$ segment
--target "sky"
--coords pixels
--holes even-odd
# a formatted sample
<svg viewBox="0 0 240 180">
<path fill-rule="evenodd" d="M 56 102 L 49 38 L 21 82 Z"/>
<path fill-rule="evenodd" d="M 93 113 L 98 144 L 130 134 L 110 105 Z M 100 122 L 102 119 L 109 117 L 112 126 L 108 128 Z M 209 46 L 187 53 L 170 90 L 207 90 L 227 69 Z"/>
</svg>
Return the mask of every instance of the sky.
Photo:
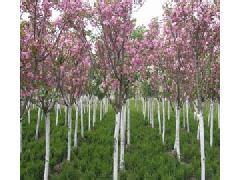
<svg viewBox="0 0 240 180">
<path fill-rule="evenodd" d="M 135 17 L 137 21 L 137 25 L 148 25 L 150 21 L 153 17 L 161 17 L 163 12 L 162 6 L 166 0 L 145 0 L 145 2 L 143 6 L 136 12 L 133 15 L 134 19 Z"/>
</svg>

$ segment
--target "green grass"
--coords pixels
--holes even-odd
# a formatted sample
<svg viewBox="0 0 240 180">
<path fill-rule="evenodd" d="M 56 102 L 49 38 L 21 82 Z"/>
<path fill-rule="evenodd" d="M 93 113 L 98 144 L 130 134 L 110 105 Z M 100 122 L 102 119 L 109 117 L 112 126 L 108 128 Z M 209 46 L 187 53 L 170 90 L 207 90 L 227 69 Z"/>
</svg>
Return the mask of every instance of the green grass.
<svg viewBox="0 0 240 180">
<path fill-rule="evenodd" d="M 190 134 L 185 130 L 181 122 L 180 139 L 181 161 L 179 163 L 171 152 L 173 148 L 175 136 L 175 125 L 174 112 L 171 112 L 171 119 L 166 121 L 166 126 L 165 143 L 163 146 L 161 137 L 158 130 L 157 115 L 155 113 L 155 129 L 151 128 L 148 122 L 144 120 L 141 111 L 137 112 L 133 102 L 131 104 L 131 145 L 125 150 L 125 171 L 120 173 L 120 180 L 183 180 L 200 179 L 201 170 L 200 163 L 200 153 L 199 142 L 196 137 L 197 135 L 197 123 L 193 119 L 193 115 L 190 111 Z M 67 128 L 64 124 L 64 111 L 59 117 L 59 125 L 55 127 L 55 118 L 54 113 L 51 113 L 51 130 L 50 153 L 50 180 L 91 180 L 95 179 L 104 180 L 112 179 L 113 136 L 115 116 L 113 110 L 109 107 L 109 112 L 104 116 L 102 122 L 99 121 L 99 112 L 97 112 L 97 121 L 94 128 L 90 131 L 87 130 L 88 121 L 87 112 L 85 115 L 85 139 L 80 138 L 80 121 L 79 119 L 78 146 L 76 149 L 72 148 L 71 161 L 67 162 L 66 158 L 67 154 Z M 45 151 L 44 120 L 40 122 L 39 139 L 35 141 L 35 131 L 37 111 L 34 110 L 31 114 L 31 121 L 30 126 L 27 122 L 27 116 L 24 120 L 22 129 L 23 135 L 23 146 L 21 157 L 21 179 L 26 180 L 41 180 L 43 176 Z M 205 123 L 205 142 L 206 164 L 206 180 L 216 180 L 220 179 L 220 132 L 217 126 L 217 115 L 215 111 L 214 128 L 214 142 L 213 147 L 209 147 L 209 129 L 207 123 L 207 112 L 206 110 L 204 115 Z M 75 114 L 73 111 L 73 130 L 75 123 Z"/>
</svg>

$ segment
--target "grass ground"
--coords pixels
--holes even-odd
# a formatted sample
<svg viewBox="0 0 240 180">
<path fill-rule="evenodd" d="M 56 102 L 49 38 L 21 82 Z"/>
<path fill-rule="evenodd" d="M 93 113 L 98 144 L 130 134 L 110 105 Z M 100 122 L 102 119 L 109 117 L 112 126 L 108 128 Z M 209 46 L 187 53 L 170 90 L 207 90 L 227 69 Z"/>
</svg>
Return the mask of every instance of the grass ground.
<svg viewBox="0 0 240 180">
<path fill-rule="evenodd" d="M 144 120 L 141 111 L 137 112 L 133 102 L 131 102 L 131 145 L 125 150 L 125 171 L 120 173 L 120 180 L 189 180 L 200 179 L 201 170 L 200 163 L 200 151 L 199 142 L 197 139 L 197 123 L 193 119 L 193 115 L 190 111 L 190 134 L 185 130 L 181 120 L 180 139 L 181 161 L 179 163 L 172 152 L 175 136 L 175 118 L 174 112 L 171 112 L 171 119 L 166 121 L 166 125 L 165 144 L 163 145 L 159 133 L 157 121 L 157 114 L 155 114 L 155 128 L 151 128 L 148 122 Z M 64 115 L 63 110 L 59 118 L 59 125 L 55 126 L 55 115 L 51 112 L 51 130 L 50 153 L 50 180 L 108 180 L 112 179 L 113 151 L 113 136 L 115 115 L 111 107 L 108 113 L 104 116 L 101 122 L 97 119 L 95 126 L 91 131 L 87 131 L 87 112 L 85 116 L 85 139 L 80 138 L 80 127 L 78 134 L 78 147 L 72 150 L 71 162 L 67 162 L 66 158 L 67 154 L 67 128 L 64 124 Z M 43 179 L 45 148 L 44 120 L 40 122 L 39 139 L 35 141 L 35 131 L 37 112 L 34 110 L 31 114 L 31 121 L 30 126 L 27 122 L 27 117 L 23 121 L 23 125 L 22 129 L 23 135 L 23 146 L 21 157 L 21 179 L 26 180 L 39 180 Z M 206 164 L 206 180 L 220 180 L 220 131 L 217 126 L 217 115 L 215 111 L 214 128 L 214 142 L 213 147 L 209 147 L 209 128 L 207 124 L 207 110 L 204 114 L 205 124 L 205 142 Z M 73 130 L 75 123 L 75 113 L 73 113 Z M 97 111 L 97 118 L 99 116 Z"/>
</svg>

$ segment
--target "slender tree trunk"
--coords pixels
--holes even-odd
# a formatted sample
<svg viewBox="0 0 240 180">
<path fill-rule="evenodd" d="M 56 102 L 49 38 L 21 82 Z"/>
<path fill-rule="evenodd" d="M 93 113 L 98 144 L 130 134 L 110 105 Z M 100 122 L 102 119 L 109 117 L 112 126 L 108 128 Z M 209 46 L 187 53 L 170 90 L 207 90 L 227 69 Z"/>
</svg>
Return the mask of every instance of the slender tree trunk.
<svg viewBox="0 0 240 180">
<path fill-rule="evenodd" d="M 157 106 L 158 110 L 158 117 L 159 131 L 160 136 L 161 134 L 161 119 L 160 108 L 160 104 L 158 100 L 157 103 L 158 108 Z"/>
<path fill-rule="evenodd" d="M 163 117 L 163 125 L 162 138 L 162 142 L 164 145 L 165 141 L 165 100 L 166 99 L 162 98 L 162 103 Z"/>
<path fill-rule="evenodd" d="M 152 124 L 152 128 L 154 128 L 154 100 L 152 98 L 151 103 L 151 118 Z"/>
<path fill-rule="evenodd" d="M 74 147 L 77 147 L 77 138 L 78 124 L 78 110 L 79 112 L 78 108 L 79 109 L 77 105 L 76 106 L 76 111 L 75 124 L 74 137 Z"/>
<path fill-rule="evenodd" d="M 147 105 L 148 111 L 147 112 L 148 114 L 147 119 L 149 122 L 150 118 L 150 98 L 148 98 L 147 102 L 148 100 Z"/>
<path fill-rule="evenodd" d="M 56 126 L 58 126 L 58 114 L 59 108 L 59 104 L 56 104 Z"/>
<path fill-rule="evenodd" d="M 30 124 L 31 118 L 31 113 L 30 115 L 31 111 L 30 107 L 29 105 L 28 112 L 28 124 Z"/>
<path fill-rule="evenodd" d="M 168 120 L 170 120 L 170 101 L 168 99 Z"/>
<path fill-rule="evenodd" d="M 93 128 L 95 126 L 96 116 L 96 99 L 94 97 L 93 102 Z"/>
<path fill-rule="evenodd" d="M 102 106 L 103 102 L 104 101 L 100 100 L 100 121 L 102 121 L 102 115 L 103 107 Z"/>
<path fill-rule="evenodd" d="M 197 119 L 198 126 L 197 133 L 197 140 L 201 139 L 200 138 L 200 122 L 198 117 Z"/>
<path fill-rule="evenodd" d="M 212 109 L 211 103 L 210 101 L 208 116 L 208 128 L 210 126 L 211 112 L 211 107 Z"/>
<path fill-rule="evenodd" d="M 119 111 L 116 115 L 115 125 L 114 136 L 114 146 L 113 161 L 113 180 L 117 180 L 118 178 L 118 146 L 119 132 L 120 124 L 121 114 Z"/>
<path fill-rule="evenodd" d="M 177 102 L 175 107 L 176 113 L 176 128 L 175 143 L 174 148 L 176 151 L 179 162 L 180 160 L 180 110 L 178 104 L 177 106 Z"/>
<path fill-rule="evenodd" d="M 186 126 L 186 121 L 185 114 L 186 116 L 185 109 L 185 104 L 183 104 L 183 127 L 185 130 Z M 179 116 L 180 116 L 180 115 L 179 114 Z"/>
<path fill-rule="evenodd" d="M 72 127 L 72 106 L 68 106 L 68 147 L 67 160 L 70 161 L 71 155 L 71 141 Z"/>
<path fill-rule="evenodd" d="M 88 130 L 91 130 L 91 101 L 89 97 L 88 106 Z"/>
<path fill-rule="evenodd" d="M 44 175 L 44 180 L 48 180 L 49 169 L 49 165 L 50 149 L 50 112 L 47 112 L 45 119 L 45 139 L 46 137 L 45 141 L 46 147 L 45 152 L 46 150 L 45 155 L 45 160 Z"/>
<path fill-rule="evenodd" d="M 84 130 L 83 117 L 83 106 L 82 99 L 81 97 L 80 104 L 81 118 L 81 137 L 84 138 Z"/>
<path fill-rule="evenodd" d="M 39 127 L 41 115 L 41 110 L 42 109 L 38 108 L 38 113 L 36 126 L 35 139 L 36 141 L 38 139 Z"/>
<path fill-rule="evenodd" d="M 130 145 L 130 101 L 128 98 L 127 103 L 127 145 Z"/>
<path fill-rule="evenodd" d="M 190 101 L 186 100 L 186 114 L 187 128 L 187 132 L 190 132 L 189 123 L 189 102 Z"/>
<path fill-rule="evenodd" d="M 68 119 L 67 115 L 68 116 L 67 112 L 68 112 L 67 106 L 66 105 L 64 111 L 65 109 L 65 127 L 67 124 L 67 117 Z"/>
<path fill-rule="evenodd" d="M 124 170 L 125 163 L 124 162 L 125 145 L 125 122 L 126 118 L 125 103 L 122 107 L 121 119 L 120 128 L 120 170 Z"/>
<path fill-rule="evenodd" d="M 210 145 L 212 148 L 213 142 L 213 126 L 214 120 L 213 122 L 214 116 L 214 103 L 212 99 L 211 100 L 211 105 L 210 103 L 211 109 L 211 115 L 210 122 L 211 120 L 210 125 Z"/>
<path fill-rule="evenodd" d="M 202 111 L 200 111 L 199 116 L 200 132 L 200 143 L 201 159 L 201 180 L 205 180 L 205 154 L 204 139 L 204 123 Z"/>
</svg>

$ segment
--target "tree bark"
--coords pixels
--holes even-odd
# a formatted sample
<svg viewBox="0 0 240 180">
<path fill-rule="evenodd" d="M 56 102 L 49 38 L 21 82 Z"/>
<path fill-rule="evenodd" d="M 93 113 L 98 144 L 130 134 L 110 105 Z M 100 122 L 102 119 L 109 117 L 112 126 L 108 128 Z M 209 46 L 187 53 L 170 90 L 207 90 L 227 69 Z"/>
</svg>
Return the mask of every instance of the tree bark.
<svg viewBox="0 0 240 180">
<path fill-rule="evenodd" d="M 187 132 L 190 132 L 189 121 L 189 102 L 190 101 L 186 100 L 186 114 L 187 128 Z"/>
<path fill-rule="evenodd" d="M 214 116 L 214 103 L 212 99 L 211 100 L 211 105 L 210 103 L 211 108 L 211 112 L 210 123 L 210 145 L 212 148 L 213 142 L 213 126 L 214 120 L 213 122 Z"/>
<path fill-rule="evenodd" d="M 158 100 L 157 103 L 158 108 L 157 106 L 158 110 L 158 117 L 159 131 L 160 136 L 161 134 L 161 119 L 160 108 L 160 104 Z"/>
<path fill-rule="evenodd" d="M 175 116 L 176 120 L 176 128 L 175 143 L 174 148 L 176 151 L 179 162 L 180 160 L 180 110 L 178 104 L 177 106 L 177 102 L 175 107 L 176 113 L 176 118 Z"/>
<path fill-rule="evenodd" d="M 50 112 L 47 112 L 45 119 L 45 148 L 46 146 L 45 152 L 46 150 L 45 155 L 45 160 L 44 175 L 44 180 L 48 180 L 49 169 L 49 165 L 50 149 Z"/>
<path fill-rule="evenodd" d="M 56 104 L 56 126 L 58 126 L 58 114 L 59 108 L 59 104 Z"/>
<path fill-rule="evenodd" d="M 78 108 L 79 109 L 77 105 L 76 106 L 76 111 L 75 124 L 74 137 L 74 147 L 77 147 L 77 138 L 78 124 L 78 110 L 79 112 Z"/>
<path fill-rule="evenodd" d="M 125 132 L 126 112 L 125 103 L 122 107 L 121 119 L 120 128 L 120 170 L 124 170 L 125 163 L 124 161 L 125 145 Z"/>
<path fill-rule="evenodd" d="M 71 155 L 71 141 L 72 127 L 72 106 L 69 105 L 67 109 L 68 109 L 68 147 L 67 160 L 70 161 Z"/>
<path fill-rule="evenodd" d="M 128 98 L 127 103 L 127 145 L 130 145 L 130 101 Z"/>
<path fill-rule="evenodd" d="M 119 134 L 119 130 L 120 122 L 121 114 L 119 111 L 116 115 L 115 125 L 114 136 L 114 146 L 113 161 L 113 180 L 117 180 L 118 178 L 118 144 Z"/>
<path fill-rule="evenodd" d="M 36 126 L 35 139 L 36 141 L 38 139 L 39 127 L 41 115 L 41 110 L 42 109 L 38 108 L 38 113 Z"/>
<path fill-rule="evenodd" d="M 83 106 L 82 99 L 81 97 L 80 104 L 81 118 L 81 137 L 84 138 L 84 129 L 83 116 Z"/>
<path fill-rule="evenodd" d="M 162 142 L 164 145 L 165 141 L 165 100 L 166 99 L 162 98 L 162 103 L 163 117 L 163 124 L 162 137 Z"/>
<path fill-rule="evenodd" d="M 89 99 L 88 104 L 88 130 L 91 130 L 91 101 L 89 97 L 88 101 Z"/>
</svg>

